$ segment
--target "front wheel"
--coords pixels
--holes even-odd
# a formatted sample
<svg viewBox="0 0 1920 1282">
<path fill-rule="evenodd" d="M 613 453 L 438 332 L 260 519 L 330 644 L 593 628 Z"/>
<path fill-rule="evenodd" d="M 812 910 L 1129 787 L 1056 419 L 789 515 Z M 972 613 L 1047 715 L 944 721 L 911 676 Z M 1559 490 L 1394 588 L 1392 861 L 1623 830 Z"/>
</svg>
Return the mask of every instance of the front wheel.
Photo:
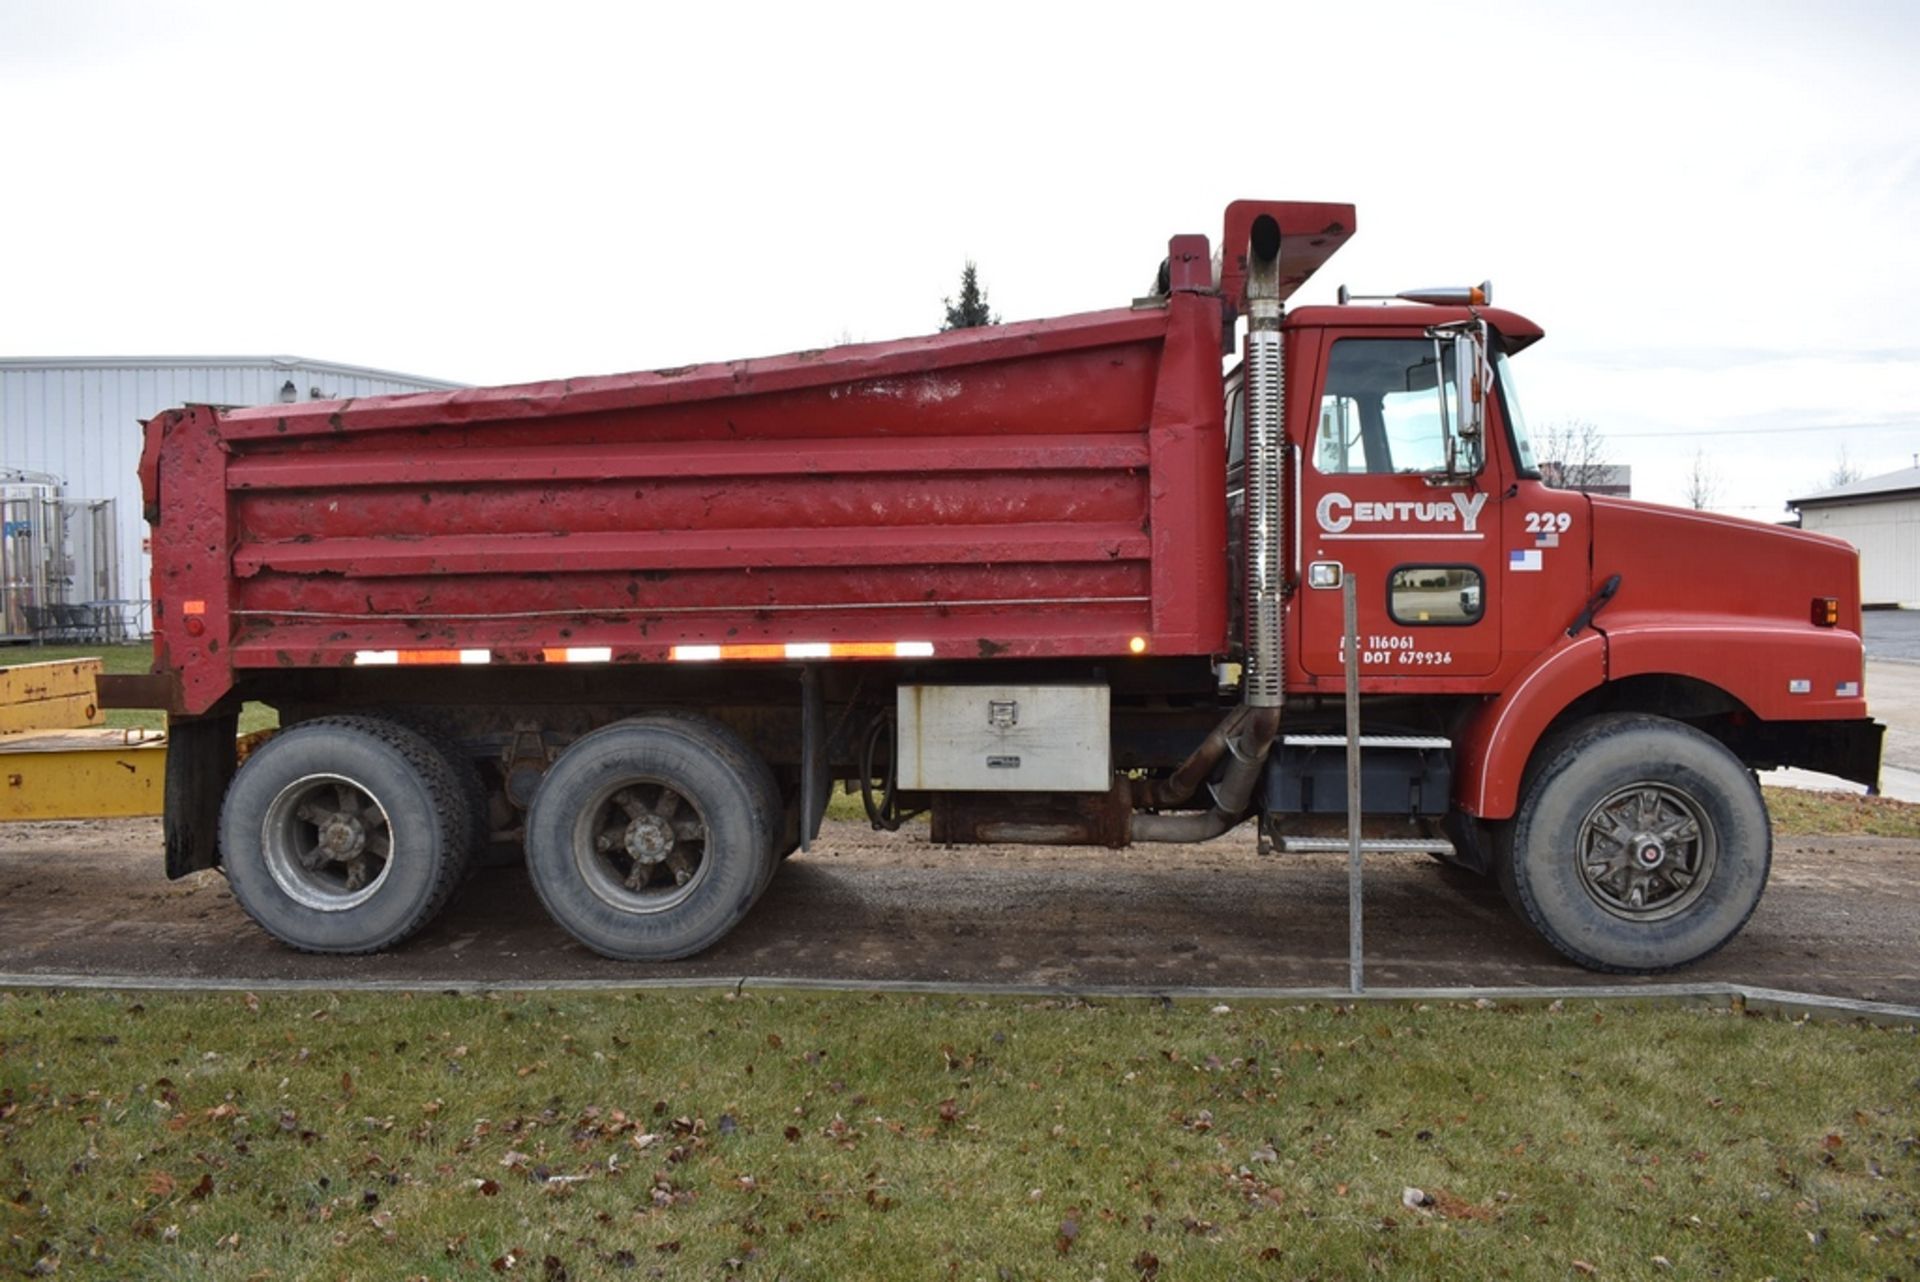
<svg viewBox="0 0 1920 1282">
<path fill-rule="evenodd" d="M 1628 973 L 1660 972 L 1700 960 L 1721 947 L 1741 929 L 1758 905 L 1770 868 L 1771 834 L 1765 804 L 1753 774 L 1721 743 L 1684 724 L 1652 716 L 1615 715 L 1594 718 L 1551 746 L 1529 780 L 1497 865 L 1503 888 L 1518 912 L 1563 954 L 1589 969 Z"/>
</svg>

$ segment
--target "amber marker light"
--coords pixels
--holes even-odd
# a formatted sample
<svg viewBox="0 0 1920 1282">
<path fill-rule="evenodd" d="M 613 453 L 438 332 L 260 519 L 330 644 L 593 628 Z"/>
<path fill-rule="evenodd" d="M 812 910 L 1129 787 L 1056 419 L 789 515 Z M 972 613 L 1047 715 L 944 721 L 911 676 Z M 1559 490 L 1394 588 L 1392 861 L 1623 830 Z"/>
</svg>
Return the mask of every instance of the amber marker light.
<svg viewBox="0 0 1920 1282">
<path fill-rule="evenodd" d="M 1839 621 L 1839 602 L 1837 598 L 1827 597 L 1817 597 L 1812 599 L 1811 620 L 1816 627 L 1836 627 Z"/>
<path fill-rule="evenodd" d="M 1145 638 L 1140 636 L 1135 636 L 1130 639 L 1128 646 L 1131 653 L 1137 655 L 1144 654 L 1147 648 L 1147 642 Z"/>
</svg>

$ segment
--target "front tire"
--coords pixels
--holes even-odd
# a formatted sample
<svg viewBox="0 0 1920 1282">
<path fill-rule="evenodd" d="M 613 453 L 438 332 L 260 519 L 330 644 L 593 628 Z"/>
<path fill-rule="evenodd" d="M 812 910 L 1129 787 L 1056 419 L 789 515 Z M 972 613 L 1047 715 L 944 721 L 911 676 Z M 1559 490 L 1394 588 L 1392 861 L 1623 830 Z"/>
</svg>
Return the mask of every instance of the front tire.
<svg viewBox="0 0 1920 1282">
<path fill-rule="evenodd" d="M 1685 724 L 1643 714 L 1596 717 L 1549 746 L 1530 776 L 1497 865 L 1503 889 L 1519 914 L 1561 953 L 1591 970 L 1645 974 L 1672 969 L 1707 957 L 1738 933 L 1758 905 L 1770 868 L 1772 831 L 1755 776 L 1722 744 Z"/>
<path fill-rule="evenodd" d="M 554 920 L 588 948 L 621 961 L 664 961 L 685 957 L 711 946 L 732 929 L 759 897 L 772 873 L 774 833 L 768 807 L 770 773 L 736 736 L 708 722 L 656 717 L 615 723 L 571 744 L 544 777 L 529 809 L 526 831 L 527 866 L 537 892 Z"/>
<path fill-rule="evenodd" d="M 303 723 L 277 734 L 248 757 L 229 790 L 220 815 L 223 864 L 237 902 L 269 934 L 300 951 L 345 954 L 375 952 L 395 945 L 419 930 L 442 909 L 464 874 L 471 841 L 466 798 L 446 761 L 421 735 L 396 724 L 366 717 L 333 717 Z"/>
</svg>

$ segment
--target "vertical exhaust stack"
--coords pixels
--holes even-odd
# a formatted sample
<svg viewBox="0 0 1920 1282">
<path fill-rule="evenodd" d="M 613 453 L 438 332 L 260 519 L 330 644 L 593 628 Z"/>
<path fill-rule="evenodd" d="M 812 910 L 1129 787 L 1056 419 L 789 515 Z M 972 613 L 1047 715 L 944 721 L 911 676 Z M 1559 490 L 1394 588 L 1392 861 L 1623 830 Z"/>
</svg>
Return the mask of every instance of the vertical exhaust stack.
<svg viewBox="0 0 1920 1282">
<path fill-rule="evenodd" d="M 1277 221 L 1264 213 L 1253 220 L 1247 247 L 1246 305 L 1249 324 L 1245 357 L 1248 412 L 1245 421 L 1247 547 L 1244 604 L 1246 627 L 1246 670 L 1243 677 L 1244 701 L 1249 707 L 1279 709 L 1283 696 L 1283 645 L 1281 625 L 1281 555 L 1285 522 L 1282 450 L 1285 376 L 1281 326 L 1284 314 L 1279 274 L 1281 236 Z"/>
<path fill-rule="evenodd" d="M 1281 619 L 1281 552 L 1286 519 L 1282 470 L 1284 385 L 1279 223 L 1268 213 L 1253 219 L 1246 249 L 1246 306 L 1249 322 L 1245 363 L 1248 412 L 1246 416 L 1247 520 L 1243 702 L 1168 781 L 1141 790 L 1147 804 L 1177 804 L 1191 794 L 1194 783 L 1223 758 L 1228 763 L 1218 779 L 1206 785 L 1212 808 L 1200 813 L 1132 815 L 1129 840 L 1145 842 L 1197 842 L 1214 838 L 1238 824 L 1252 800 L 1280 726 L 1284 676 Z"/>
</svg>

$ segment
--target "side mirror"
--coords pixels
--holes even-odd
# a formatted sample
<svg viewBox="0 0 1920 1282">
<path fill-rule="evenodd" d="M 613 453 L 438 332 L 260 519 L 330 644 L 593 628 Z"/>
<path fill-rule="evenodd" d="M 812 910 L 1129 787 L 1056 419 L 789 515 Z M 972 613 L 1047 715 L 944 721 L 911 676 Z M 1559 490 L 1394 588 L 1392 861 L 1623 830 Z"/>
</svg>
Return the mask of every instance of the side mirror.
<svg viewBox="0 0 1920 1282">
<path fill-rule="evenodd" d="M 1435 391 L 1438 396 L 1446 473 L 1431 479 L 1434 484 L 1457 484 L 1479 473 L 1484 456 L 1482 445 L 1486 424 L 1486 406 L 1491 383 L 1487 333 L 1483 323 L 1478 320 L 1433 327 L 1426 332 L 1433 344 L 1436 365 L 1445 372 Z"/>
<path fill-rule="evenodd" d="M 1484 434 L 1486 415 L 1487 367 L 1485 330 L 1476 324 L 1454 335 L 1452 344 L 1456 402 L 1453 418 L 1456 432 L 1463 440 L 1472 441 L 1480 439 Z"/>
</svg>

